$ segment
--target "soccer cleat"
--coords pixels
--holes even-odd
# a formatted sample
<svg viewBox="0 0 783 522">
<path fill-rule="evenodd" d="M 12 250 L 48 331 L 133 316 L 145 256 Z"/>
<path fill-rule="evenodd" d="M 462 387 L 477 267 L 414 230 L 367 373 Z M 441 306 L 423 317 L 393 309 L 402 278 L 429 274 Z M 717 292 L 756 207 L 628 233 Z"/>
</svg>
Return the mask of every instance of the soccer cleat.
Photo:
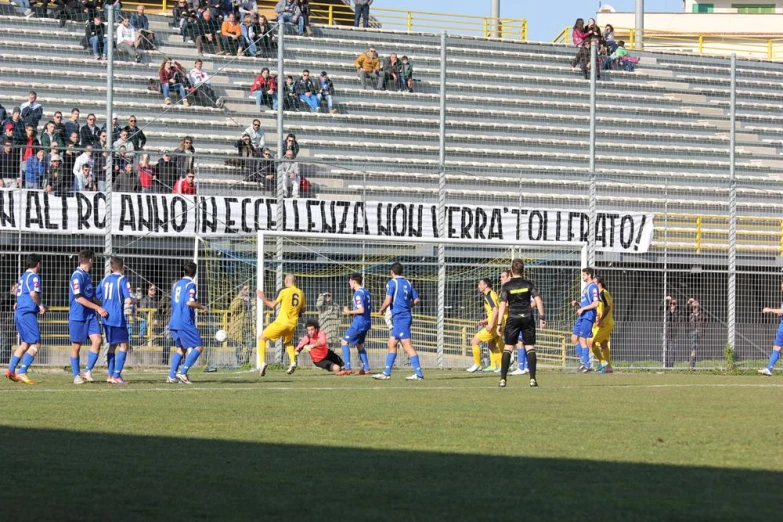
<svg viewBox="0 0 783 522">
<path fill-rule="evenodd" d="M 601 370 L 597 370 L 597 373 L 606 374 L 608 374 L 613 373 L 613 369 L 611 366 L 607 365 L 605 365 Z"/>
<path fill-rule="evenodd" d="M 263 362 L 262 362 L 259 368 L 259 373 L 261 377 L 264 377 L 265 376 L 268 365 L 267 363 Z"/>
<path fill-rule="evenodd" d="M 85 370 L 81 375 L 82 379 L 87 382 L 94 382 L 94 379 L 90 370 Z"/>
<path fill-rule="evenodd" d="M 608 365 L 605 363 L 599 363 L 595 370 L 596 370 L 597 373 L 602 373 L 604 368 Z"/>
<path fill-rule="evenodd" d="M 483 370 L 483 366 L 474 364 L 466 370 L 466 372 L 471 373 L 479 372 Z"/>
<path fill-rule="evenodd" d="M 176 374 L 176 378 L 180 383 L 187 384 L 193 384 L 192 382 L 189 378 L 187 374 L 178 373 Z"/>
<path fill-rule="evenodd" d="M 494 373 L 500 368 L 495 368 L 494 366 L 490 366 L 483 369 L 483 373 Z"/>
<path fill-rule="evenodd" d="M 583 372 L 585 370 L 586 366 L 584 364 L 580 364 L 580 365 L 577 370 L 577 372 Z"/>
<path fill-rule="evenodd" d="M 78 376 L 73 377 L 73 384 L 78 385 L 84 384 L 85 382 L 85 381 L 80 375 L 76 375 Z"/>
<path fill-rule="evenodd" d="M 525 370 L 519 369 L 519 368 L 515 370 L 509 375 L 516 376 L 522 375 L 526 373 Z"/>
<path fill-rule="evenodd" d="M 374 379 L 381 380 L 387 380 L 391 379 L 391 376 L 387 374 L 383 373 L 377 373 L 379 374 L 375 374 L 372 376 Z"/>
<path fill-rule="evenodd" d="M 109 375 L 106 379 L 106 383 L 112 383 L 113 377 Z"/>
<path fill-rule="evenodd" d="M 36 383 L 28 377 L 25 372 L 21 374 L 16 372 L 15 377 L 16 381 L 19 382 L 30 385 L 34 385 Z"/>
<path fill-rule="evenodd" d="M 581 370 L 579 371 L 582 373 L 588 373 L 593 371 L 593 369 L 588 367 L 583 366 Z"/>
<path fill-rule="evenodd" d="M 537 382 L 535 379 L 531 379 L 529 385 L 532 388 L 540 387 L 539 386 Z"/>
<path fill-rule="evenodd" d="M 416 374 L 414 374 L 405 378 L 407 379 L 405 380 L 414 381 L 424 380 L 424 377 Z"/>
<path fill-rule="evenodd" d="M 171 384 L 177 384 L 178 382 L 178 380 L 176 378 L 168 377 L 167 376 L 166 383 Z M 108 383 L 108 380 L 107 381 Z"/>
<path fill-rule="evenodd" d="M 111 377 L 109 382 L 112 384 L 121 385 L 126 385 L 129 383 L 126 381 L 121 377 Z"/>
<path fill-rule="evenodd" d="M 371 374 L 370 370 L 366 370 L 362 369 L 356 374 L 361 376 L 364 375 L 371 375 Z"/>
<path fill-rule="evenodd" d="M 347 370 L 341 370 L 337 372 L 336 371 L 335 375 L 340 376 L 350 375 L 350 370 L 347 374 L 346 371 Z"/>
<path fill-rule="evenodd" d="M 289 375 L 293 374 L 296 370 L 297 369 L 297 365 L 295 364 L 291 364 L 293 365 L 290 365 L 287 371 L 288 376 Z"/>
<path fill-rule="evenodd" d="M 499 382 L 499 387 L 501 388 L 505 388 L 507 383 L 505 379 L 501 379 Z"/>
<path fill-rule="evenodd" d="M 495 373 L 501 373 L 501 368 L 499 367 L 497 368 L 492 372 Z"/>
<path fill-rule="evenodd" d="M 17 382 L 16 376 L 14 372 L 10 370 L 6 370 L 5 375 L 7 378 L 13 382 Z"/>
<path fill-rule="evenodd" d="M 758 373 L 761 375 L 769 376 L 772 376 L 772 371 L 768 368 L 764 368 L 760 370 L 758 370 Z"/>
</svg>

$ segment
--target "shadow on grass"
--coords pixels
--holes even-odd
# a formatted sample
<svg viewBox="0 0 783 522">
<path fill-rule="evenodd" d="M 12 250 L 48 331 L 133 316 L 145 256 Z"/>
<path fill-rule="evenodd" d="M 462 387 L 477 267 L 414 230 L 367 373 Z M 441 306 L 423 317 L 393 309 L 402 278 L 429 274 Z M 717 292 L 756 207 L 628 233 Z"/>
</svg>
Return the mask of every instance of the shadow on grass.
<svg viewBox="0 0 783 522">
<path fill-rule="evenodd" d="M 510 458 L 473 455 L 337 448 L 300 444 L 287 445 L 198 439 L 132 436 L 53 430 L 35 430 L 0 427 L 0 447 L 4 448 L 4 470 L 0 495 L 3 520 L 326 520 L 333 521 L 362 520 L 424 521 L 455 520 L 667 520 L 775 520 L 774 491 L 783 479 L 782 472 L 686 467 L 541 458 Z M 302 431 L 302 439 L 317 440 L 319 434 Z"/>
</svg>

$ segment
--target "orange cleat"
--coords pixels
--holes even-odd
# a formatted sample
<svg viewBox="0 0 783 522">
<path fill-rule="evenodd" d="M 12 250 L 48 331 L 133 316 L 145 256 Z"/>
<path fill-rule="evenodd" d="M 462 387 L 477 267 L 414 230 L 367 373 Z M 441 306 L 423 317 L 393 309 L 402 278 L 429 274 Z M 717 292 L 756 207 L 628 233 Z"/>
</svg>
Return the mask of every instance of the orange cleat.
<svg viewBox="0 0 783 522">
<path fill-rule="evenodd" d="M 6 370 L 5 375 L 7 378 L 13 382 L 17 382 L 16 376 L 14 372 L 9 370 Z"/>
<path fill-rule="evenodd" d="M 25 384 L 32 385 L 36 383 L 26 375 L 26 373 L 20 374 L 21 373 L 16 373 L 15 375 L 15 379 L 17 382 L 21 382 Z"/>
<path fill-rule="evenodd" d="M 358 375 L 371 375 L 371 372 L 368 370 L 360 370 L 358 373 Z"/>
</svg>

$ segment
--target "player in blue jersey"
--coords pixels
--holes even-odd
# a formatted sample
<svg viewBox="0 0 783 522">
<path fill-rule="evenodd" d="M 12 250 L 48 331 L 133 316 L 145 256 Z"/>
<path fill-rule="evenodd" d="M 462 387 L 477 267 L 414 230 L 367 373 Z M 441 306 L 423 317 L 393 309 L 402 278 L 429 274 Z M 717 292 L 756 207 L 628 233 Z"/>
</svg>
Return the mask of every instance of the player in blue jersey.
<svg viewBox="0 0 783 522">
<path fill-rule="evenodd" d="M 387 285 L 385 300 L 378 312 L 383 315 L 387 308 L 392 308 L 392 325 L 388 341 L 388 352 L 384 372 L 373 375 L 374 379 L 385 380 L 390 379 L 392 370 L 397 353 L 397 346 L 399 342 L 409 357 L 412 366 L 415 373 L 405 379 L 410 380 L 422 380 L 423 376 L 418 355 L 412 345 L 411 339 L 412 307 L 418 304 L 420 300 L 416 291 L 408 280 L 403 277 L 403 266 L 397 262 L 392 265 L 390 272 L 391 278 Z"/>
<path fill-rule="evenodd" d="M 35 383 L 27 375 L 27 371 L 34 360 L 40 346 L 41 338 L 37 315 L 46 313 L 46 307 L 42 304 L 41 297 L 42 287 L 40 275 L 41 265 L 41 256 L 37 254 L 28 254 L 26 261 L 26 270 L 20 277 L 17 284 L 17 301 L 15 309 L 14 319 L 20 340 L 20 345 L 14 352 L 10 361 L 9 368 L 6 372 L 6 377 L 13 381 L 31 385 Z M 18 365 L 20 370 L 16 371 Z"/>
<path fill-rule="evenodd" d="M 112 256 L 110 260 L 111 273 L 100 282 L 97 292 L 97 296 L 108 314 L 103 321 L 104 328 L 109 349 L 106 356 L 108 371 L 107 382 L 111 384 L 124 385 L 128 383 L 122 378 L 121 373 L 126 360 L 129 343 L 129 336 L 126 317 L 123 312 L 126 305 L 132 305 L 136 303 L 129 281 L 123 276 L 124 262 L 120 257 Z"/>
<path fill-rule="evenodd" d="M 171 300 L 172 315 L 168 326 L 177 350 L 172 357 L 170 373 L 167 379 L 167 383 L 177 383 L 192 384 L 187 374 L 190 368 L 195 364 L 203 349 L 203 344 L 195 323 L 195 311 L 200 310 L 204 312 L 208 312 L 208 307 L 199 303 L 197 299 L 197 288 L 194 280 L 197 270 L 197 265 L 193 262 L 186 262 L 183 268 L 183 278 L 174 285 Z M 182 368 L 177 370 L 184 357 L 185 361 Z"/>
<path fill-rule="evenodd" d="M 363 282 L 363 277 L 361 273 L 354 273 L 349 276 L 349 284 L 353 293 L 352 304 L 351 308 L 344 306 L 343 313 L 347 315 L 352 315 L 353 319 L 342 340 L 342 353 L 345 366 L 342 375 L 351 375 L 351 357 L 350 346 L 356 346 L 363 369 L 358 372 L 359 375 L 366 375 L 370 373 L 369 360 L 364 346 L 366 335 L 372 327 L 371 315 L 372 307 L 371 296 L 368 290 L 362 286 Z"/>
<path fill-rule="evenodd" d="M 578 371 L 585 373 L 591 371 L 590 350 L 588 347 L 588 339 L 592 338 L 592 329 L 597 317 L 597 309 L 600 303 L 599 290 L 597 285 L 594 280 L 594 270 L 588 267 L 581 270 L 582 280 L 585 284 L 580 297 L 579 306 L 577 310 L 577 318 L 574 324 L 571 340 L 575 347 L 576 352 L 580 359 L 581 363 Z M 578 302 L 574 301 L 571 303 L 575 308 Z"/>
<path fill-rule="evenodd" d="M 762 309 L 762 313 L 770 313 L 778 315 L 781 319 L 773 344 L 773 349 L 769 359 L 768 366 L 758 371 L 759 374 L 767 376 L 771 376 L 776 363 L 780 357 L 781 349 L 783 346 L 783 302 L 779 308 L 766 307 Z M 780 286 L 782 293 L 783 291 L 783 280 Z"/>
<path fill-rule="evenodd" d="M 94 253 L 90 250 L 81 250 L 78 255 L 78 266 L 69 280 L 69 324 L 68 328 L 71 345 L 70 359 L 74 384 L 81 384 L 94 381 L 91 372 L 98 360 L 102 341 L 100 326 L 96 313 L 105 319 L 107 314 L 106 310 L 95 300 L 95 290 L 91 280 L 90 271 L 93 265 Z M 91 345 L 84 373 L 80 373 L 80 351 L 82 344 L 89 339 Z"/>
</svg>

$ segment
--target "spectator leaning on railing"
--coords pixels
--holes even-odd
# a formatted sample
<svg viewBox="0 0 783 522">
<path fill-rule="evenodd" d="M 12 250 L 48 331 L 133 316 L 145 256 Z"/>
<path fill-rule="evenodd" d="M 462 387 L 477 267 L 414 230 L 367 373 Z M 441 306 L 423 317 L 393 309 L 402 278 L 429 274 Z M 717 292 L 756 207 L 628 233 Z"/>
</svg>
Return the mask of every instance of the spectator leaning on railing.
<svg viewBox="0 0 783 522">
<path fill-rule="evenodd" d="M 175 194 L 191 195 L 195 195 L 197 191 L 195 183 L 195 174 L 191 171 L 187 171 L 184 177 L 179 179 L 175 184 L 172 192 Z"/>
</svg>

